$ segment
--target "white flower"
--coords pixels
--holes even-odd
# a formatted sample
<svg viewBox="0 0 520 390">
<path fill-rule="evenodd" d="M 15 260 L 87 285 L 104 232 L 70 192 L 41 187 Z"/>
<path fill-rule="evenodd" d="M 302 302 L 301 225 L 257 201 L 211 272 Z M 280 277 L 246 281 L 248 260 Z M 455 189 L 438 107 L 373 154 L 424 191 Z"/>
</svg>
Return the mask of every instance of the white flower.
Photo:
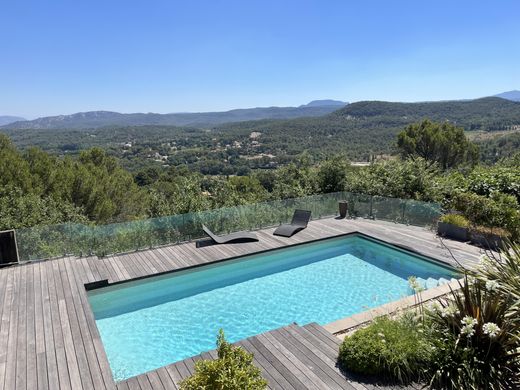
<svg viewBox="0 0 520 390">
<path fill-rule="evenodd" d="M 464 334 L 468 336 L 466 337 L 470 337 L 475 333 L 474 326 L 472 325 L 466 325 L 461 328 L 461 334 Z"/>
<path fill-rule="evenodd" d="M 461 321 L 461 324 L 464 325 L 461 329 L 461 334 L 464 334 L 468 336 L 466 337 L 471 337 L 475 332 L 474 328 L 477 323 L 478 323 L 477 319 L 474 318 L 469 316 L 465 316 Z"/>
<path fill-rule="evenodd" d="M 493 280 L 488 280 L 490 281 L 487 281 L 485 286 L 488 291 L 497 291 L 500 285 L 497 281 Z"/>
<path fill-rule="evenodd" d="M 490 338 L 493 338 L 497 336 L 497 335 L 500 331 L 500 329 L 495 323 L 489 322 L 490 323 L 485 323 L 483 326 L 483 333 L 489 335 Z"/>
<path fill-rule="evenodd" d="M 384 333 L 380 333 L 382 332 L 378 333 L 378 336 L 382 337 L 380 338 L 385 338 L 385 337 Z"/>
<path fill-rule="evenodd" d="M 474 326 L 478 323 L 477 319 L 474 318 L 469 316 L 465 316 L 461 321 L 461 322 L 463 325 Z"/>
</svg>

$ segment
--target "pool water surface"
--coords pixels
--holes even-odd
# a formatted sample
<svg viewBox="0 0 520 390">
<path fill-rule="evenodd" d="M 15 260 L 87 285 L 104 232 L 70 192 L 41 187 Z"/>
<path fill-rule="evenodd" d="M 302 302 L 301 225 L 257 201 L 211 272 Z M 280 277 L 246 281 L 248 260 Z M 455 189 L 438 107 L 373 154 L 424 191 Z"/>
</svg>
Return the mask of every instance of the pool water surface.
<svg viewBox="0 0 520 390">
<path fill-rule="evenodd" d="M 214 348 L 218 329 L 224 329 L 227 339 L 233 342 L 295 322 L 301 325 L 316 322 L 322 325 L 413 294 L 407 279 L 412 276 L 431 282 L 448 280 L 456 275 L 451 269 L 418 256 L 357 235 L 349 235 L 275 250 L 191 269 L 119 284 L 89 291 L 88 295 L 115 380 L 122 380 L 172 363 Z"/>
</svg>

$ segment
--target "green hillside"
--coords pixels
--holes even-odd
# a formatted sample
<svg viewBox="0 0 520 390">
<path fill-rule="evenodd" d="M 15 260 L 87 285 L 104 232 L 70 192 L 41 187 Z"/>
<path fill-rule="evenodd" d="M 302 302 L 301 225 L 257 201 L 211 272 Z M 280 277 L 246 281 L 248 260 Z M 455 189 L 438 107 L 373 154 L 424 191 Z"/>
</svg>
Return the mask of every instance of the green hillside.
<svg viewBox="0 0 520 390">
<path fill-rule="evenodd" d="M 500 148 L 500 144 L 485 146 L 494 139 L 491 135 L 503 132 L 512 133 L 520 129 L 520 102 L 514 102 L 499 98 L 485 98 L 476 100 L 415 103 L 397 103 L 374 101 L 353 103 L 325 116 L 281 120 L 275 119 L 228 123 L 204 129 L 156 125 L 150 126 L 110 126 L 92 129 L 6 129 L 0 130 L 9 135 L 15 144 L 22 148 L 34 145 L 57 154 L 75 154 L 79 151 L 96 145 L 109 150 L 111 154 L 121 158 L 127 168 L 138 169 L 148 164 L 170 166 L 187 165 L 192 169 L 208 174 L 233 174 L 246 172 L 250 169 L 272 167 L 287 163 L 306 150 L 317 161 L 334 154 L 340 154 L 354 161 L 365 161 L 374 155 L 395 153 L 395 137 L 406 125 L 427 118 L 437 121 L 449 121 L 471 132 L 489 134 L 489 141 L 480 142 L 487 159 Z M 517 150 L 516 143 L 509 142 L 504 153 L 498 152 L 500 156 L 509 155 Z"/>
</svg>

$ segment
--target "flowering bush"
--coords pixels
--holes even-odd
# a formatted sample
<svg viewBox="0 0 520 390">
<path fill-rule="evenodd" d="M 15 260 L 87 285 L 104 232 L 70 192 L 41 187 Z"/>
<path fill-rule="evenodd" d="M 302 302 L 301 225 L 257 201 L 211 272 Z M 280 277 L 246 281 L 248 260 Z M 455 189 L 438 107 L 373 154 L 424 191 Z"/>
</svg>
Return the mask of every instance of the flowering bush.
<svg viewBox="0 0 520 390">
<path fill-rule="evenodd" d="M 430 386 L 435 389 L 507 389 L 520 387 L 519 375 L 520 371 L 520 329 L 516 319 L 512 319 L 508 314 L 514 302 L 509 294 L 503 295 L 500 283 L 494 279 L 485 279 L 481 273 L 477 272 L 467 276 L 459 291 L 455 291 L 450 299 L 440 302 L 426 311 L 431 340 L 439 351 L 437 358 L 428 368 L 430 379 Z"/>
<path fill-rule="evenodd" d="M 508 297 L 509 301 L 507 317 L 516 323 L 516 326 L 520 327 L 520 244 L 511 244 L 507 251 L 503 251 L 500 255 L 494 256 L 490 253 L 491 257 L 485 256 L 482 259 L 477 276 L 481 280 L 486 283 L 486 289 L 500 293 L 503 297 Z"/>
</svg>

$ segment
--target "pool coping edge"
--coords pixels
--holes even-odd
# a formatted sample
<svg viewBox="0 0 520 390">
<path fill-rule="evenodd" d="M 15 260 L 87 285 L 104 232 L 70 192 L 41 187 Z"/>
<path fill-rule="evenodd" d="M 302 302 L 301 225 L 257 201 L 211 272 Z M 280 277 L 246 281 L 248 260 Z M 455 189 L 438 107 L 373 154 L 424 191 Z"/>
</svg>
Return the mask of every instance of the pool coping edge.
<svg viewBox="0 0 520 390">
<path fill-rule="evenodd" d="M 357 328 L 364 326 L 378 317 L 392 314 L 402 310 L 408 309 L 431 300 L 437 299 L 447 294 L 460 288 L 464 280 L 463 278 L 431 288 L 414 295 L 409 296 L 381 305 L 369 310 L 355 314 L 351 316 L 340 319 L 324 325 L 323 326 L 327 331 L 341 339 L 343 339 L 347 333 Z"/>
</svg>

